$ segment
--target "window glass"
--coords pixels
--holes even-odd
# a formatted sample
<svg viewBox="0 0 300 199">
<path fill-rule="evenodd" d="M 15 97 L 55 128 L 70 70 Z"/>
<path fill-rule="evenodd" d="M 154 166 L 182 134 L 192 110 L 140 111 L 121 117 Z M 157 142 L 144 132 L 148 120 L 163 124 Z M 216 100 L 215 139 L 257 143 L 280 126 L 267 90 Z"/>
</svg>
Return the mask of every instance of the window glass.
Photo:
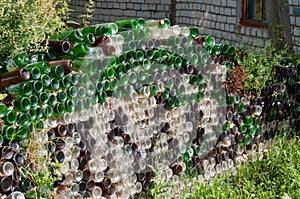
<svg viewBox="0 0 300 199">
<path fill-rule="evenodd" d="M 265 0 L 246 0 L 245 3 L 246 4 L 245 7 L 246 8 L 245 11 L 246 11 L 245 15 L 245 19 L 247 20 L 251 20 L 259 22 L 266 22 L 266 17 Z"/>
</svg>

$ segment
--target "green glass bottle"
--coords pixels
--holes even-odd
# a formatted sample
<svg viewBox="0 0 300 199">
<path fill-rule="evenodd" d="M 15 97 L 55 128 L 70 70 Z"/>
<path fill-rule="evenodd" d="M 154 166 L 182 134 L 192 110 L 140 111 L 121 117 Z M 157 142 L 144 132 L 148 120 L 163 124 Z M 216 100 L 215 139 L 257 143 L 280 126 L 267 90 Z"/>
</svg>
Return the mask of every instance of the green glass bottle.
<svg viewBox="0 0 300 199">
<path fill-rule="evenodd" d="M 246 133 L 248 128 L 247 127 L 245 124 L 241 124 L 239 127 L 239 131 L 244 134 Z"/>
<path fill-rule="evenodd" d="M 58 81 L 56 78 L 51 78 L 50 83 L 46 90 L 50 91 L 54 91 L 59 89 L 60 85 L 59 79 Z"/>
<path fill-rule="evenodd" d="M 26 138 L 28 134 L 28 130 L 23 126 L 17 126 L 16 131 L 15 137 L 14 140 L 18 140 L 16 141 L 22 140 Z"/>
<path fill-rule="evenodd" d="M 31 107 L 31 101 L 29 97 L 19 97 L 15 99 L 14 104 L 14 108 L 17 110 L 21 112 L 26 111 L 28 111 Z"/>
<path fill-rule="evenodd" d="M 44 87 L 48 87 L 50 85 L 51 81 L 50 77 L 46 74 L 42 74 L 40 78 L 40 80 L 43 84 Z"/>
<path fill-rule="evenodd" d="M 244 103 L 238 103 L 238 107 L 237 112 L 241 114 L 242 113 L 244 113 L 245 109 Z"/>
<path fill-rule="evenodd" d="M 73 98 L 77 97 L 78 91 L 77 93 L 77 88 L 75 86 L 71 86 L 67 89 L 67 93 L 69 98 Z"/>
<path fill-rule="evenodd" d="M 93 33 L 86 33 L 88 34 L 83 34 L 84 40 L 85 43 L 89 46 L 94 44 L 95 42 L 95 37 Z"/>
<path fill-rule="evenodd" d="M 8 141 L 12 141 L 13 140 L 16 133 L 16 129 L 12 126 L 4 126 L 2 129 L 3 140 L 4 139 Z"/>
<path fill-rule="evenodd" d="M 74 111 L 75 109 L 75 105 L 74 100 L 70 99 L 68 99 L 66 100 L 64 106 L 65 104 L 65 111 L 70 112 L 70 113 Z"/>
<path fill-rule="evenodd" d="M 60 84 L 62 89 L 69 88 L 71 85 L 71 80 L 70 76 L 65 76 L 60 80 Z"/>
<path fill-rule="evenodd" d="M 54 78 L 61 79 L 63 76 L 64 78 L 64 70 L 62 66 L 61 65 L 57 65 L 52 67 L 51 68 L 51 76 L 56 77 Z"/>
<path fill-rule="evenodd" d="M 58 116 L 62 115 L 65 111 L 65 104 L 63 103 L 56 103 L 54 107 L 53 108 L 53 115 L 58 115 Z"/>
<path fill-rule="evenodd" d="M 39 93 L 43 91 L 43 83 L 41 81 L 37 80 L 34 81 L 30 83 L 32 83 L 33 92 L 35 93 Z"/>
<path fill-rule="evenodd" d="M 40 105 L 44 105 L 48 103 L 49 97 L 49 95 L 47 93 L 43 92 L 42 92 L 38 94 L 39 103 Z"/>
<path fill-rule="evenodd" d="M 55 94 L 51 93 L 50 92 L 48 99 L 48 103 L 47 104 L 52 107 L 54 107 L 54 106 L 57 102 L 57 98 Z"/>
<path fill-rule="evenodd" d="M 221 45 L 219 44 L 217 44 L 213 46 L 212 49 L 211 55 L 213 56 L 217 56 L 221 54 Z"/>
<path fill-rule="evenodd" d="M 231 125 L 230 121 L 226 121 L 224 125 L 223 126 L 223 131 L 228 131 L 229 130 Z"/>
<path fill-rule="evenodd" d="M 27 112 L 29 116 L 29 118 L 31 121 L 32 122 L 36 120 L 36 114 L 37 116 L 36 111 L 34 108 L 32 108 Z"/>
<path fill-rule="evenodd" d="M 191 27 L 190 30 L 190 35 L 192 38 L 196 38 L 199 37 L 200 33 L 199 28 L 197 27 Z"/>
<path fill-rule="evenodd" d="M 87 26 L 83 28 L 82 29 L 81 31 L 83 35 L 89 34 L 90 33 L 94 34 L 95 32 L 95 30 L 96 26 Z"/>
<path fill-rule="evenodd" d="M 227 99 L 227 104 L 231 106 L 233 106 L 233 105 L 235 101 L 235 100 L 234 96 L 228 96 Z"/>
<path fill-rule="evenodd" d="M 31 101 L 31 107 L 34 107 L 38 105 L 39 100 L 37 96 L 38 95 L 32 95 L 29 97 Z"/>
<path fill-rule="evenodd" d="M 205 45 L 211 46 L 215 44 L 215 38 L 209 35 L 206 35 L 205 38 Z"/>
<path fill-rule="evenodd" d="M 39 79 L 41 75 L 41 72 L 39 68 L 35 67 L 29 69 L 28 70 L 30 74 L 30 79 L 35 80 Z"/>
<path fill-rule="evenodd" d="M 75 57 L 82 57 L 88 54 L 89 52 L 88 46 L 84 43 L 76 43 L 73 48 L 73 52 Z"/>
<path fill-rule="evenodd" d="M 17 123 L 21 125 L 25 125 L 26 126 L 30 124 L 30 117 L 28 113 L 19 113 L 17 117 Z"/>
<path fill-rule="evenodd" d="M 7 88 L 9 94 L 19 95 L 23 95 L 30 96 L 32 94 L 33 90 L 31 83 L 25 83 L 27 82 L 19 84 L 13 85 L 11 85 L 8 87 Z"/>
<path fill-rule="evenodd" d="M 71 84 L 72 86 L 76 86 L 78 84 L 79 80 L 79 74 L 73 74 L 70 76 Z"/>
<path fill-rule="evenodd" d="M 29 63 L 29 59 L 28 56 L 22 53 L 23 54 L 19 54 L 12 59 L 14 64 L 15 64 L 16 67 L 21 68 L 19 67 L 24 67 Z"/>
<path fill-rule="evenodd" d="M 119 31 L 124 31 L 130 29 L 135 29 L 142 28 L 146 26 L 146 23 L 144 19 L 140 18 L 136 19 L 134 19 L 126 20 L 116 21 L 115 23 L 118 27 Z"/>
<path fill-rule="evenodd" d="M 36 108 L 35 106 L 36 118 L 39 119 L 43 118 L 44 114 L 44 109 L 38 106 Z"/>
<path fill-rule="evenodd" d="M 115 69 L 115 75 L 116 77 L 120 77 L 123 73 L 123 68 L 122 64 L 118 64 Z"/>
<path fill-rule="evenodd" d="M 102 103 L 106 102 L 107 98 L 107 93 L 104 91 L 100 93 L 99 96 L 99 102 Z"/>
<path fill-rule="evenodd" d="M 150 97 L 155 96 L 157 94 L 158 90 L 157 86 L 156 85 L 152 85 L 150 88 Z"/>
<path fill-rule="evenodd" d="M 49 74 L 51 71 L 51 67 L 49 63 L 47 62 L 35 62 L 37 63 L 32 63 L 27 65 L 26 67 L 30 72 L 30 70 L 39 69 L 40 73 L 43 74 Z"/>
<path fill-rule="evenodd" d="M 79 29 L 75 29 L 71 28 L 69 29 L 64 32 L 60 34 L 55 35 L 50 39 L 54 39 L 61 40 L 68 39 L 70 42 L 74 44 L 79 42 L 83 42 L 84 39 L 82 33 Z"/>
<path fill-rule="evenodd" d="M 106 78 L 111 79 L 114 77 L 115 73 L 115 72 L 114 68 L 107 68 L 104 72 L 104 73 L 106 77 Z"/>
<path fill-rule="evenodd" d="M 256 127 L 254 126 L 250 126 L 248 129 L 247 134 L 251 136 L 254 136 L 256 133 Z"/>
<path fill-rule="evenodd" d="M 112 36 L 112 29 L 110 27 L 103 25 L 99 25 L 97 26 L 96 26 L 94 35 L 95 34 L 97 36 Z"/>
<path fill-rule="evenodd" d="M 46 119 L 51 117 L 53 113 L 53 108 L 50 106 L 45 106 L 47 107 L 43 108 L 43 117 Z"/>
<path fill-rule="evenodd" d="M 6 117 L 5 116 L 7 113 L 7 106 L 4 104 L 0 102 L 0 118 Z"/>
<path fill-rule="evenodd" d="M 65 102 L 66 101 L 68 96 L 66 91 L 62 90 L 58 92 L 57 95 L 57 100 L 60 102 Z"/>
<path fill-rule="evenodd" d="M 248 117 L 244 118 L 244 124 L 249 127 L 250 126 L 253 124 L 253 117 L 251 116 L 246 116 Z"/>
<path fill-rule="evenodd" d="M 255 117 L 253 122 L 254 126 L 259 127 L 261 123 L 261 119 L 257 117 Z"/>
<path fill-rule="evenodd" d="M 249 145 L 250 144 L 252 139 L 250 135 L 245 135 L 244 139 L 242 143 L 242 145 Z"/>
<path fill-rule="evenodd" d="M 9 125 L 10 125 L 16 122 L 17 118 L 17 114 L 15 110 L 8 110 L 4 118 L 5 123 Z"/>
</svg>

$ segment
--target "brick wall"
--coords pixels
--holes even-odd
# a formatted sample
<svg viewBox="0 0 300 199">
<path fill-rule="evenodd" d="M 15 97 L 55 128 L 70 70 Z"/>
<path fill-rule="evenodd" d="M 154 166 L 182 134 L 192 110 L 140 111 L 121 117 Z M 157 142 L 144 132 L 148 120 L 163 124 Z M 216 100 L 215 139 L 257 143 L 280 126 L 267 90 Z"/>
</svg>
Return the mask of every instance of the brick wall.
<svg viewBox="0 0 300 199">
<path fill-rule="evenodd" d="M 292 38 L 294 46 L 294 50 L 300 52 L 300 0 L 289 0 L 289 10 L 290 18 L 292 33 Z"/>
<path fill-rule="evenodd" d="M 96 8 L 94 13 L 94 17 L 91 21 L 92 24 L 107 22 L 112 22 L 117 20 L 141 17 L 145 19 L 153 19 L 170 18 L 172 12 L 176 12 L 175 18 L 173 20 L 177 24 L 183 26 L 194 26 L 194 25 L 202 27 L 202 33 L 215 36 L 217 42 L 230 43 L 240 47 L 245 45 L 250 46 L 256 45 L 262 47 L 270 43 L 269 36 L 269 32 L 268 28 L 260 28 L 245 26 L 239 24 L 241 16 L 241 0 L 176 0 L 176 5 L 172 10 L 172 0 L 112 0 L 108 1 L 102 0 L 95 0 L 95 4 Z M 300 51 L 300 12 L 300 0 L 289 0 L 290 17 L 292 29 L 294 48 L 296 51 Z M 85 5 L 88 0 L 71 0 L 70 8 L 76 11 L 72 13 L 71 18 L 75 21 L 80 22 L 81 20 L 80 15 L 85 12 Z"/>
<path fill-rule="evenodd" d="M 146 19 L 153 19 L 170 18 L 171 10 L 171 0 L 112 0 L 108 1 L 102 0 L 95 0 L 95 6 L 96 8 L 94 12 L 94 17 L 91 21 L 92 24 L 100 23 L 105 22 L 111 22 L 124 19 L 128 19 L 140 17 Z M 85 10 L 84 6 L 89 0 L 71 0 L 70 8 L 79 12 L 74 12 L 71 16 L 74 21 L 80 22 L 82 18 L 79 15 L 84 14 Z"/>
</svg>

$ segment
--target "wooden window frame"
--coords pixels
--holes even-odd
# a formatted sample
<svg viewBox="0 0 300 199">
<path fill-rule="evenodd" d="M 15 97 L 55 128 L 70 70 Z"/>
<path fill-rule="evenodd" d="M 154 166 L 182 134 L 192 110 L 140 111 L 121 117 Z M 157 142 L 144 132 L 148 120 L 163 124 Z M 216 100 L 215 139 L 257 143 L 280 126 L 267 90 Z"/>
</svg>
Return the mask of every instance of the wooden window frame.
<svg viewBox="0 0 300 199">
<path fill-rule="evenodd" d="M 268 28 L 268 24 L 264 22 L 261 22 L 253 20 L 246 19 L 247 10 L 246 9 L 246 1 L 248 0 L 242 0 L 242 14 L 240 20 L 240 24 L 245 26 L 249 26 L 261 28 Z M 265 7 L 264 9 L 266 9 Z"/>
</svg>

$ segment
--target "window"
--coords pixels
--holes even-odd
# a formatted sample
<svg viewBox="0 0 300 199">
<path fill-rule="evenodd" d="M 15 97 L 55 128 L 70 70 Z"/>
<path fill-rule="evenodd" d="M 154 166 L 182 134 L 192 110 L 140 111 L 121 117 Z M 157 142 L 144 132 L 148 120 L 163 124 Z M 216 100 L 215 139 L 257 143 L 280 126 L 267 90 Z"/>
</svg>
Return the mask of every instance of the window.
<svg viewBox="0 0 300 199">
<path fill-rule="evenodd" d="M 243 0 L 242 3 L 242 14 L 241 23 L 242 25 L 246 25 L 260 27 L 267 27 L 267 23 L 266 6 L 266 0 Z"/>
</svg>

